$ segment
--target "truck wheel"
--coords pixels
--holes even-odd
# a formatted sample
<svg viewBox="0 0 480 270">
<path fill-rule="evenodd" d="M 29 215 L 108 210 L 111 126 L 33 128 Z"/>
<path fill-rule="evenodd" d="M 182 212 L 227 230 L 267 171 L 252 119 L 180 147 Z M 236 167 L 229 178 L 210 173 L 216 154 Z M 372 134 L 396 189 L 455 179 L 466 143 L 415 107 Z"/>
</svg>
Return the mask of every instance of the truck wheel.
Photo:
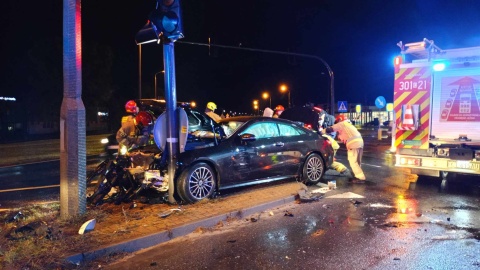
<svg viewBox="0 0 480 270">
<path fill-rule="evenodd" d="M 216 188 L 217 179 L 215 171 L 208 164 L 204 163 L 198 163 L 182 172 L 179 177 L 177 186 L 178 194 L 183 201 L 187 203 L 193 203 L 212 196 Z"/>
<path fill-rule="evenodd" d="M 303 168 L 303 176 L 302 174 L 303 179 L 302 179 L 305 184 L 315 184 L 319 182 L 325 172 L 325 165 L 324 167 L 323 159 L 318 154 L 312 153 L 314 154 L 309 155 L 305 161 Z"/>
</svg>

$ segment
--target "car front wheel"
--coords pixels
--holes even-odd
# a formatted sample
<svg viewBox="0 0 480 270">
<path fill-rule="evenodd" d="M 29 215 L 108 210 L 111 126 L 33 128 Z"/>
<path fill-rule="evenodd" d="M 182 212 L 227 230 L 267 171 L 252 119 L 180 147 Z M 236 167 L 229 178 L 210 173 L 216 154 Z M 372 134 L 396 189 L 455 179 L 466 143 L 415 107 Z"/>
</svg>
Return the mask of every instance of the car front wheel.
<svg viewBox="0 0 480 270">
<path fill-rule="evenodd" d="M 186 170 L 181 173 L 178 180 L 178 194 L 182 200 L 188 203 L 192 203 L 212 196 L 215 190 L 216 186 L 216 176 L 215 172 L 208 164 L 204 163 L 198 163 Z"/>
<path fill-rule="evenodd" d="M 315 184 L 319 182 L 325 171 L 325 167 L 322 158 L 317 154 L 312 154 L 307 157 L 307 158 L 304 164 L 303 169 L 303 182 L 306 184 Z"/>
</svg>

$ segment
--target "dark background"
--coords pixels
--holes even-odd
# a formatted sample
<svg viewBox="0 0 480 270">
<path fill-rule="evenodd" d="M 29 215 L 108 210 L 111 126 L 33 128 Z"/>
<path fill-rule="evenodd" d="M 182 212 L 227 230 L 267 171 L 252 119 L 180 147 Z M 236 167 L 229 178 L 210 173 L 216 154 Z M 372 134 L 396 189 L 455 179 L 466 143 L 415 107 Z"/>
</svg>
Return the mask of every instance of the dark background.
<svg viewBox="0 0 480 270">
<path fill-rule="evenodd" d="M 180 43 L 184 41 L 207 43 L 210 36 L 216 44 L 306 54 L 323 58 L 335 73 L 335 99 L 372 106 L 376 97 L 382 95 L 391 103 L 393 96 L 393 59 L 400 51 L 396 44 L 399 40 L 405 43 L 420 41 L 426 37 L 443 49 L 480 45 L 480 2 L 472 0 L 424 0 L 384 1 L 300 0 L 295 1 L 277 0 L 181 0 L 184 38 L 175 43 L 177 101 L 196 101 L 202 109 L 208 101 L 214 101 L 221 109 L 251 112 L 253 99 L 260 99 L 262 109 L 268 103 L 260 98 L 263 91 L 269 91 L 272 96 L 272 106 L 279 104 L 287 105 L 287 96 L 277 89 L 282 82 L 289 86 L 293 105 L 302 105 L 307 102 L 329 103 L 330 83 L 327 70 L 320 61 L 307 58 L 221 48 L 209 51 L 208 47 Z M 62 71 L 62 22 L 63 0 L 28 1 L 6 0 L 1 3 L 2 14 L 0 21 L 2 35 L 0 96 L 15 96 L 25 107 L 27 112 L 39 118 L 51 117 L 57 121 L 63 92 Z M 120 112 L 127 100 L 138 97 L 138 47 L 135 42 L 135 35 L 143 26 L 157 3 L 153 0 L 83 0 L 82 5 L 83 80 L 82 97 L 87 109 L 87 116 L 95 115 L 97 107 Z M 151 43 L 142 46 L 142 98 L 153 98 L 154 74 L 163 70 L 162 44 Z M 163 94 L 163 79 L 160 73 L 158 77 L 159 94 Z"/>
</svg>

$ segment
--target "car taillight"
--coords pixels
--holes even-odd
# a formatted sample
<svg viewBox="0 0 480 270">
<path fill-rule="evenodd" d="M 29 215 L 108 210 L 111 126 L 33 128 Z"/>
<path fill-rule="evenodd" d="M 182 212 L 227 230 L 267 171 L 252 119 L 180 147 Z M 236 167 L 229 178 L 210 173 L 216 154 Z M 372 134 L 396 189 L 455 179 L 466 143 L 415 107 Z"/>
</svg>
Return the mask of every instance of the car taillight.
<svg viewBox="0 0 480 270">
<path fill-rule="evenodd" d="M 478 162 L 480 159 L 480 150 L 475 150 L 475 158 Z"/>
<path fill-rule="evenodd" d="M 409 165 L 420 166 L 421 160 L 422 159 L 416 158 L 401 158 L 400 160 L 400 164 L 403 165 Z"/>
<path fill-rule="evenodd" d="M 312 129 L 312 126 L 309 124 L 304 124 L 304 126 L 305 128 Z"/>
<path fill-rule="evenodd" d="M 331 148 L 332 144 L 330 141 L 331 140 L 326 139 L 324 139 L 324 143 L 323 141 L 324 147 L 330 146 Z"/>
</svg>

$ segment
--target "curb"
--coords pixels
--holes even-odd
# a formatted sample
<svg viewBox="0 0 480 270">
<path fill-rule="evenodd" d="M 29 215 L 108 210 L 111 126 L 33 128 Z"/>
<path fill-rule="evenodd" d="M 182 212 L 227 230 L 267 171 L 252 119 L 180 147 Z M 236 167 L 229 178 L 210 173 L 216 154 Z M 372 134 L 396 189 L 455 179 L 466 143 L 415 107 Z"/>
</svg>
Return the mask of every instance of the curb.
<svg viewBox="0 0 480 270">
<path fill-rule="evenodd" d="M 163 243 L 173 239 L 177 237 L 184 236 L 192 232 L 199 227 L 212 227 L 222 221 L 224 221 L 231 217 L 244 218 L 250 215 L 295 201 L 295 194 L 281 199 L 244 209 L 234 211 L 191 223 L 167 230 L 161 231 L 157 233 L 141 237 L 135 239 L 105 247 L 91 251 L 75 254 L 65 258 L 66 261 L 78 265 L 86 261 L 92 261 L 108 254 L 124 252 L 131 253 Z"/>
</svg>

